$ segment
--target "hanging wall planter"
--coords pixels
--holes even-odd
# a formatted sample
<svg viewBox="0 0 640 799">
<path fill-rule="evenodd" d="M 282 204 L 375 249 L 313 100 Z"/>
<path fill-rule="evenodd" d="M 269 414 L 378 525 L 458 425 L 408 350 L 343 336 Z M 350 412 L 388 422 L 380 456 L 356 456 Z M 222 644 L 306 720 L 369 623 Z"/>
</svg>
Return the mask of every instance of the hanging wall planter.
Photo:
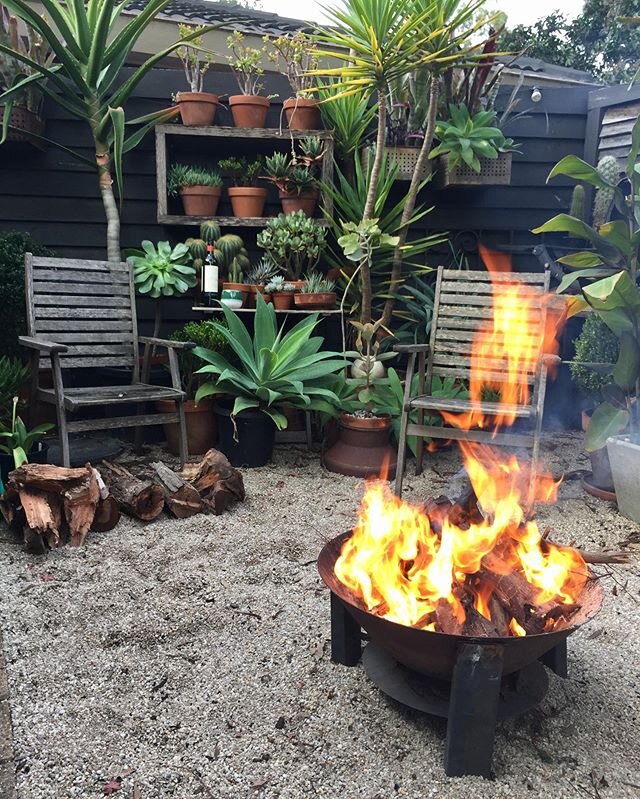
<svg viewBox="0 0 640 799">
<path fill-rule="evenodd" d="M 454 187 L 505 185 L 511 184 L 512 152 L 504 152 L 499 154 L 497 159 L 480 158 L 481 172 L 477 173 L 465 164 L 459 164 L 451 169 L 448 155 L 441 155 L 436 160 L 434 183 L 436 187 L 442 189 Z"/>
<path fill-rule="evenodd" d="M 11 115 L 11 126 L 8 132 L 7 140 L 15 142 L 25 142 L 41 149 L 44 149 L 44 144 L 29 134 L 34 134 L 37 136 L 43 136 L 45 129 L 45 123 L 43 119 L 34 113 L 23 107 L 14 106 Z M 0 106 L 0 128 L 3 124 L 5 108 Z"/>
<path fill-rule="evenodd" d="M 421 150 L 420 146 L 385 146 L 384 150 L 387 160 L 388 167 L 392 167 L 397 166 L 398 169 L 396 177 L 397 181 L 412 181 Z M 362 150 L 362 163 L 363 167 L 367 172 L 369 165 L 369 161 L 374 157 L 374 148 L 368 147 Z M 426 179 L 429 174 L 429 168 L 430 162 L 427 160 L 420 173 L 420 179 Z"/>
</svg>

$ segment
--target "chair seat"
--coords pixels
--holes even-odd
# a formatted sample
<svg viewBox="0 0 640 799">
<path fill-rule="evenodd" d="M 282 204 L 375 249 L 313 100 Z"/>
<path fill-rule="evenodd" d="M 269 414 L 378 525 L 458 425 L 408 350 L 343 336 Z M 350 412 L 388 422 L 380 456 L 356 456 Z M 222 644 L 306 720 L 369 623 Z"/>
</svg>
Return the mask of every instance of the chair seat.
<svg viewBox="0 0 640 799">
<path fill-rule="evenodd" d="M 64 407 L 71 411 L 93 406 L 114 405 L 130 403 L 141 403 L 149 401 L 171 400 L 186 399 L 186 393 L 169 387 L 156 386 L 141 383 L 124 385 L 70 388 L 64 388 Z M 39 388 L 39 396 L 42 401 L 55 405 L 55 393 L 53 389 Z"/>
<path fill-rule="evenodd" d="M 487 415 L 507 414 L 520 418 L 531 418 L 534 414 L 534 408 L 530 406 L 521 406 L 505 405 L 495 402 L 483 402 L 475 405 L 471 400 L 439 397 L 426 395 L 413 398 L 409 402 L 411 409 L 419 409 L 450 412 L 451 413 L 462 413 L 475 410 Z"/>
</svg>

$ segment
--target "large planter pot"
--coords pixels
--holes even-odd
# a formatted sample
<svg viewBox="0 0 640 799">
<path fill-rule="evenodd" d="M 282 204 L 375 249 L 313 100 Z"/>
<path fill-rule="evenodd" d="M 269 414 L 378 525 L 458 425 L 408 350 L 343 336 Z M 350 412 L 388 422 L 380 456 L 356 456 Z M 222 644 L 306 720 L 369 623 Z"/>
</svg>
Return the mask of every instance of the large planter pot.
<svg viewBox="0 0 640 799">
<path fill-rule="evenodd" d="M 219 100 L 218 95 L 205 92 L 180 92 L 177 96 L 177 101 L 181 116 L 182 124 L 186 126 L 209 126 L 213 124 Z"/>
<path fill-rule="evenodd" d="M 268 98 L 256 95 L 237 95 L 229 97 L 229 103 L 235 127 L 240 128 L 264 128 L 270 103 Z"/>
<path fill-rule="evenodd" d="M 37 442 L 32 447 L 28 455 L 28 459 L 29 463 L 47 464 L 48 460 L 48 453 L 49 447 L 46 442 Z M 14 470 L 14 459 L 12 454 L 0 452 L 0 477 L 5 486 L 9 473 Z"/>
<path fill-rule="evenodd" d="M 218 447 L 227 457 L 233 466 L 258 467 L 263 466 L 271 460 L 273 450 L 275 434 L 275 425 L 272 419 L 260 411 L 247 410 L 242 412 L 235 417 L 235 429 L 231 415 L 231 408 L 220 404 L 215 408 L 218 419 L 219 438 Z"/>
<path fill-rule="evenodd" d="M 296 293 L 294 299 L 295 306 L 301 310 L 323 310 L 335 308 L 336 300 L 336 292 L 320 292 L 318 293 Z"/>
<path fill-rule="evenodd" d="M 350 476 L 363 477 L 376 477 L 386 472 L 387 479 L 392 479 L 395 475 L 397 462 L 396 449 L 390 444 L 391 424 L 391 417 L 387 415 L 367 419 L 359 418 L 344 413 L 340 415 L 338 441 L 325 452 L 322 459 L 323 465 L 330 471 Z"/>
<path fill-rule="evenodd" d="M 640 523 L 640 445 L 633 443 L 628 436 L 616 436 L 608 439 L 607 448 L 619 510 L 622 515 L 636 523 Z"/>
<path fill-rule="evenodd" d="M 14 106 L 11 113 L 10 126 L 7 137 L 7 141 L 24 142 L 28 142 L 41 149 L 44 149 L 44 143 L 29 135 L 43 136 L 45 131 L 45 124 L 44 120 L 32 112 L 25 108 Z M 5 107 L 0 107 L 0 127 L 3 125 Z"/>
<path fill-rule="evenodd" d="M 321 126 L 321 118 L 318 101 L 313 99 L 295 98 L 290 98 L 284 101 L 283 106 L 286 116 L 289 129 L 294 130 L 318 130 Z"/>
<path fill-rule="evenodd" d="M 185 215 L 190 216 L 198 216 L 215 217 L 217 212 L 221 194 L 221 189 L 207 186 L 187 186 L 180 188 L 180 194 L 182 201 Z"/>
<path fill-rule="evenodd" d="M 592 496 L 609 501 L 616 501 L 616 496 L 609 454 L 606 447 L 587 453 L 591 464 L 591 476 L 584 478 L 582 482 L 584 490 Z M 586 432 L 589 426 L 591 419 L 591 411 L 582 411 L 581 418 L 583 431 Z"/>
<path fill-rule="evenodd" d="M 189 455 L 201 455 L 216 445 L 217 423 L 213 398 L 205 398 L 197 405 L 190 400 L 184 402 L 188 448 Z M 163 425 L 168 451 L 175 455 L 179 455 L 179 427 L 177 423 Z M 172 399 L 155 402 L 157 411 L 161 413 L 176 413 L 176 403 Z"/>
<path fill-rule="evenodd" d="M 264 212 L 264 208 L 267 197 L 267 189 L 256 187 L 229 187 L 228 192 L 234 216 L 239 218 L 254 217 L 262 217 Z"/>
<path fill-rule="evenodd" d="M 497 159 L 480 158 L 481 172 L 477 173 L 465 164 L 459 164 L 452 168 L 449 163 L 449 155 L 439 156 L 436 162 L 435 187 L 440 188 L 494 185 L 509 185 L 511 181 L 512 152 L 500 153 Z"/>
<path fill-rule="evenodd" d="M 307 216 L 312 217 L 314 216 L 319 194 L 318 191 L 303 192 L 299 194 L 294 192 L 292 193 L 280 191 L 279 196 L 282 206 L 283 213 L 287 214 L 302 210 Z"/>
</svg>

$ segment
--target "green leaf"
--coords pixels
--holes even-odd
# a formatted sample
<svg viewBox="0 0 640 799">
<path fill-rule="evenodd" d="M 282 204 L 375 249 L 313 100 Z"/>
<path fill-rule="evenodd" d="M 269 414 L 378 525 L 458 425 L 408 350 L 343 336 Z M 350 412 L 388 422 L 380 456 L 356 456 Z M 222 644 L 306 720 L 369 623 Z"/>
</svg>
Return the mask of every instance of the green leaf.
<svg viewBox="0 0 640 799">
<path fill-rule="evenodd" d="M 620 346 L 618 359 L 612 374 L 614 382 L 618 386 L 625 392 L 631 392 L 635 389 L 637 380 L 640 376 L 640 348 L 636 336 L 632 333 L 624 333 L 620 339 Z"/>
<path fill-rule="evenodd" d="M 112 122 L 114 138 L 113 141 L 113 162 L 119 199 L 121 207 L 124 198 L 122 161 L 124 149 L 125 116 L 123 108 L 109 108 L 109 112 Z"/>
<path fill-rule="evenodd" d="M 601 258 L 597 253 L 588 251 L 584 251 L 574 253 L 558 258 L 558 262 L 575 268 L 584 268 L 600 266 L 603 262 Z"/>
<path fill-rule="evenodd" d="M 618 248 L 613 245 L 592 228 L 582 221 L 567 214 L 559 214 L 539 227 L 532 230 L 534 234 L 557 232 L 565 232 L 571 235 L 591 241 L 598 253 L 602 255 L 605 260 L 616 262 L 622 260 L 622 254 Z"/>
<path fill-rule="evenodd" d="M 557 289 L 557 294 L 562 294 L 577 280 L 584 277 L 589 278 L 595 278 L 600 275 L 594 274 L 594 269 L 584 269 L 566 274 L 561 281 Z"/>
<path fill-rule="evenodd" d="M 630 419 L 630 415 L 628 411 L 615 408 L 609 402 L 604 402 L 595 410 L 592 416 L 586 433 L 585 442 L 585 448 L 587 452 L 594 452 L 605 447 L 608 438 L 622 433 L 628 426 Z"/>
<path fill-rule="evenodd" d="M 640 116 L 634 124 L 632 132 L 632 140 L 627 162 L 627 174 L 630 175 L 632 174 L 640 153 Z"/>
<path fill-rule="evenodd" d="M 597 169 L 580 158 L 574 155 L 568 155 L 555 165 L 549 174 L 547 179 L 547 183 L 553 178 L 559 175 L 565 175 L 579 181 L 587 182 L 596 187 L 601 188 L 614 188 L 613 184 L 608 183 L 600 174 Z"/>
<path fill-rule="evenodd" d="M 234 417 L 246 410 L 259 407 L 259 403 L 256 399 L 247 397 L 239 396 L 235 400 L 232 412 L 232 416 Z"/>
</svg>

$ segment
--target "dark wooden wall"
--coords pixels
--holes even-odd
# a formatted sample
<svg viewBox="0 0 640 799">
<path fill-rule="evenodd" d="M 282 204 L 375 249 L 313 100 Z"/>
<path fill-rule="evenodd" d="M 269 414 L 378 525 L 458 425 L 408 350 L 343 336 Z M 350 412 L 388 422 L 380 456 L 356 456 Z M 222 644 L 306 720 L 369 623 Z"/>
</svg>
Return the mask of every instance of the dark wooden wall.
<svg viewBox="0 0 640 799">
<path fill-rule="evenodd" d="M 588 92 L 587 87 L 544 89 L 542 102 L 534 106 L 530 101 L 530 91 L 524 89 L 518 110 L 527 110 L 529 115 L 510 126 L 506 133 L 522 143 L 522 154 L 515 154 L 511 186 L 424 191 L 423 201 L 436 208 L 423 222 L 430 231 L 449 231 L 454 248 L 467 250 L 471 265 L 476 265 L 475 242 L 478 237 L 489 246 L 535 242 L 529 230 L 570 205 L 571 183 L 567 180 L 555 180 L 552 186 L 544 186 L 547 175 L 554 163 L 568 153 L 583 154 Z M 42 152 L 27 146 L 8 144 L 0 148 L 0 230 L 25 230 L 61 255 L 86 258 L 105 257 L 105 226 L 95 173 L 63 151 L 50 146 Z M 151 134 L 125 161 L 125 200 L 122 218 L 122 247 L 138 246 L 143 238 L 180 240 L 194 232 L 184 228 L 162 228 L 156 224 L 156 200 L 154 138 Z M 175 70 L 156 70 L 142 82 L 128 110 L 129 118 L 171 105 L 171 95 L 185 87 L 182 73 Z M 50 103 L 47 109 L 47 136 L 92 157 L 91 144 L 86 124 L 71 119 Z M 278 76 L 269 76 L 266 82 L 268 92 L 281 95 L 273 102 L 268 125 L 279 126 L 281 100 L 289 95 L 288 84 Z M 205 88 L 225 95 L 238 91 L 228 72 L 209 72 Z M 168 315 L 177 320 L 190 315 L 188 299 L 169 304 Z M 515 268 L 530 268 L 536 264 L 520 256 Z M 228 110 L 222 109 L 216 121 L 231 125 Z M 448 256 L 448 251 L 432 255 L 436 261 Z M 509 94 L 503 89 L 502 100 Z"/>
</svg>

